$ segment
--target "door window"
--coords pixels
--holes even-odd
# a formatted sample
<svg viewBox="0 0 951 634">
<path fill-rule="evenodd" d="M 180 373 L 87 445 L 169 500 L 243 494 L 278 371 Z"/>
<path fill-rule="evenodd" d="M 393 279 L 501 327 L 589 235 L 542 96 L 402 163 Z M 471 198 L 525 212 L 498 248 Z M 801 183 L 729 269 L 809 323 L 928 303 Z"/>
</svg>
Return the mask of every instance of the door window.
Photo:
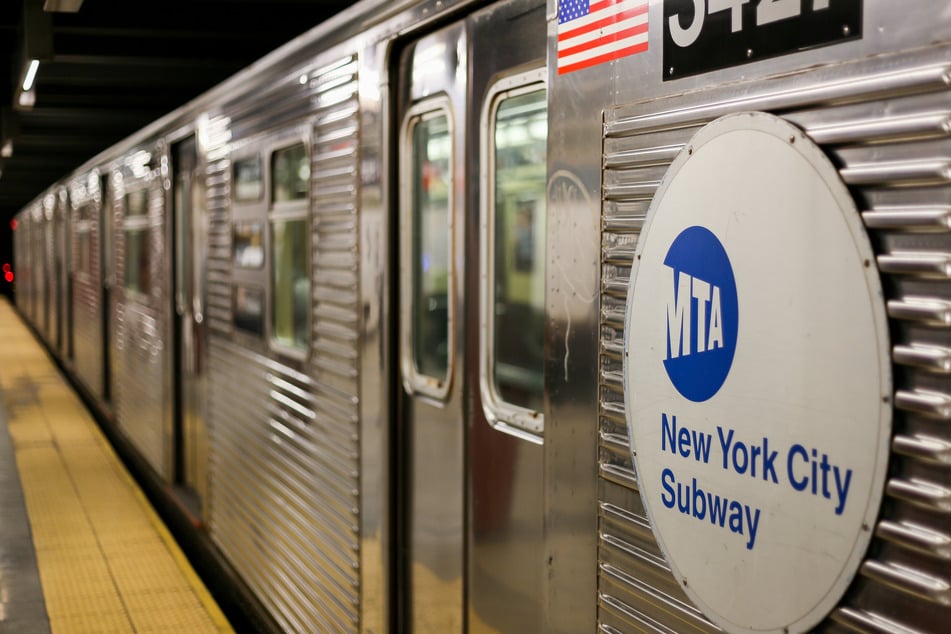
<svg viewBox="0 0 951 634">
<path fill-rule="evenodd" d="M 482 234 L 483 302 L 481 311 L 484 339 L 481 349 L 480 380 L 488 421 L 539 434 L 543 431 L 545 294 L 547 95 L 540 71 L 502 80 L 491 89 L 483 119 L 483 173 L 488 175 L 483 198 Z"/>
<path fill-rule="evenodd" d="M 271 204 L 269 213 L 271 221 L 271 308 L 272 342 L 279 348 L 306 354 L 309 344 L 310 321 L 309 317 L 310 297 L 308 209 L 310 166 L 304 143 L 299 143 L 276 151 L 271 155 Z"/>
<path fill-rule="evenodd" d="M 148 190 L 143 188 L 125 194 L 123 227 L 124 235 L 124 285 L 127 292 L 142 295 L 149 295 L 152 290 L 151 249 L 151 228 L 147 219 Z"/>
<path fill-rule="evenodd" d="M 453 315 L 452 302 L 452 230 L 453 180 L 452 133 L 447 101 L 438 100 L 422 104 L 411 110 L 404 125 L 403 144 L 409 160 L 404 163 L 404 207 L 408 207 L 409 213 L 401 216 L 410 220 L 402 233 L 404 238 L 401 268 L 403 272 L 403 288 L 410 292 L 402 294 L 404 375 L 411 390 L 441 398 L 447 394 L 453 357 L 452 332 Z"/>
</svg>

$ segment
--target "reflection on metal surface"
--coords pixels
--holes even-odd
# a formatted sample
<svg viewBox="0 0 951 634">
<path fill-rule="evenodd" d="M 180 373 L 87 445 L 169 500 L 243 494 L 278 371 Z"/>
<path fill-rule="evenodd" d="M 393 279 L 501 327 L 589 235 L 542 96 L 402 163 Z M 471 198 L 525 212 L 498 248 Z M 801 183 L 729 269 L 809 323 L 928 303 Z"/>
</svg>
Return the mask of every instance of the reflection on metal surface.
<svg viewBox="0 0 951 634">
<path fill-rule="evenodd" d="M 951 606 L 951 583 L 946 579 L 923 573 L 919 570 L 896 563 L 883 563 L 875 560 L 864 563 L 861 569 L 861 573 L 870 578 L 893 587 L 897 590 L 946 606 Z"/>
<path fill-rule="evenodd" d="M 871 229 L 891 229 L 903 231 L 924 231 L 945 232 L 951 230 L 951 207 L 936 206 L 919 208 L 913 207 L 906 208 L 896 207 L 890 208 L 884 207 L 863 212 L 863 218 L 867 226 Z"/>
<path fill-rule="evenodd" d="M 822 144 L 869 143 L 889 141 L 903 141 L 948 136 L 951 131 L 951 112 L 928 112 L 905 116 L 886 117 L 845 122 L 841 124 L 833 124 L 810 127 L 810 137 L 816 142 Z"/>
<path fill-rule="evenodd" d="M 288 103 L 305 105 L 306 111 L 281 113 L 291 122 L 302 116 L 313 115 L 310 178 L 309 260 L 312 264 L 308 311 L 310 357 L 307 363 L 247 347 L 244 339 L 232 335 L 230 274 L 234 261 L 229 238 L 228 161 L 210 161 L 207 175 L 209 204 L 209 274 L 207 324 L 211 334 L 209 355 L 211 464 L 210 534 L 285 630 L 297 632 L 357 630 L 364 608 L 369 619 L 378 618 L 385 598 L 371 593 L 384 585 L 378 572 L 360 566 L 377 560 L 361 558 L 361 497 L 359 461 L 361 443 L 358 356 L 359 337 L 356 177 L 358 115 L 355 57 L 319 60 L 304 86 L 295 79 L 286 86 Z M 233 134 L 256 134 L 263 102 L 252 104 L 244 119 L 220 120 L 207 140 L 210 157 L 226 156 Z M 295 98 L 301 89 L 311 91 L 308 101 Z M 280 130 L 280 119 L 266 122 Z M 370 592 L 360 600 L 364 587 Z"/>
<path fill-rule="evenodd" d="M 897 453 L 910 457 L 916 458 L 925 462 L 940 465 L 951 465 L 951 443 L 939 438 L 920 435 L 912 436 L 896 435 L 893 441 L 893 450 Z"/>
<path fill-rule="evenodd" d="M 898 522 L 886 520 L 879 523 L 876 532 L 878 536 L 896 543 L 906 548 L 945 560 L 951 560 L 951 534 L 947 531 L 938 531 L 910 522 Z"/>
<path fill-rule="evenodd" d="M 910 160 L 878 163 L 855 164 L 841 170 L 842 179 L 849 185 L 859 186 L 870 185 L 910 186 L 917 185 L 939 185 L 951 182 L 951 162 L 939 159 L 908 159 Z"/>
<path fill-rule="evenodd" d="M 914 631 L 896 622 L 879 615 L 871 611 L 851 608 L 841 608 L 829 615 L 832 620 L 853 630 L 873 634 L 910 634 Z"/>
<path fill-rule="evenodd" d="M 922 277 L 951 279 L 951 253 L 917 252 L 894 252 L 878 255 L 877 260 L 879 267 L 883 273 L 887 273 L 907 275 L 914 275 Z"/>
<path fill-rule="evenodd" d="M 888 481 L 886 488 L 886 494 L 896 499 L 904 501 L 927 510 L 942 513 L 951 512 L 951 489 L 934 482 L 914 478 L 909 480 L 896 478 Z"/>
<path fill-rule="evenodd" d="M 951 373 L 951 348 L 932 345 L 913 345 L 896 345 L 893 352 L 893 357 L 896 363 L 915 366 L 938 373 Z"/>
<path fill-rule="evenodd" d="M 951 301 L 935 297 L 913 296 L 907 296 L 903 298 L 887 300 L 887 308 L 889 316 L 894 319 L 916 321 L 927 325 L 942 326 L 951 326 Z"/>
<path fill-rule="evenodd" d="M 143 150 L 136 154 L 121 176 L 121 186 L 113 183 L 105 208 L 104 218 L 115 217 L 115 270 L 120 283 L 112 308 L 114 312 L 111 324 L 116 350 L 113 379 L 115 408 L 118 424 L 156 472 L 168 479 L 172 474 L 171 404 L 168 365 L 172 352 L 165 345 L 171 326 L 171 317 L 159 291 L 169 283 L 165 261 L 172 256 L 167 245 L 166 228 L 170 221 L 165 215 L 163 186 L 157 169 L 145 170 L 152 155 Z"/>
<path fill-rule="evenodd" d="M 91 173 L 87 176 L 78 178 L 70 185 L 70 203 L 72 207 L 70 244 L 72 257 L 70 268 L 74 272 L 72 282 L 72 312 L 73 364 L 79 377 L 94 394 L 101 395 L 105 392 L 101 350 L 103 342 L 101 325 L 104 311 L 109 311 L 110 307 L 104 306 L 101 283 L 102 270 L 100 241 L 103 231 L 100 220 L 104 194 L 100 189 L 100 181 L 96 173 Z"/>
<path fill-rule="evenodd" d="M 929 417 L 945 420 L 951 420 L 951 394 L 920 389 L 912 390 L 898 390 L 895 395 L 895 403 L 898 408 L 911 412 L 923 414 Z"/>
</svg>

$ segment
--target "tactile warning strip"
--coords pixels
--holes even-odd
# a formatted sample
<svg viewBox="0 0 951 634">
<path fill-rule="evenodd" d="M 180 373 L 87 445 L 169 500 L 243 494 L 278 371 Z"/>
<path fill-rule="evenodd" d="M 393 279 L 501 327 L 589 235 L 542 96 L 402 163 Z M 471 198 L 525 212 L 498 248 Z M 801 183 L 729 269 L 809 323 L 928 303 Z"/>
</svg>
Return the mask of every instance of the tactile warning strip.
<svg viewBox="0 0 951 634">
<path fill-rule="evenodd" d="M 0 302 L 0 388 L 30 521 L 43 591 L 53 634 L 92 633 L 203 633 L 232 632 L 230 625 L 130 475 L 126 471 L 86 409 L 6 300 Z"/>
</svg>

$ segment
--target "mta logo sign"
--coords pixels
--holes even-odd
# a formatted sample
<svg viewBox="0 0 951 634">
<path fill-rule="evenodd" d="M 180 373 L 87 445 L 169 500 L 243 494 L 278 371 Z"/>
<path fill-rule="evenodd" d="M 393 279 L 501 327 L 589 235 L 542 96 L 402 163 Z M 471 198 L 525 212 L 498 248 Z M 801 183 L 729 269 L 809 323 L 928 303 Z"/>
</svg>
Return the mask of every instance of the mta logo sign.
<svg viewBox="0 0 951 634">
<path fill-rule="evenodd" d="M 664 260 L 665 269 L 669 277 L 666 318 L 667 347 L 664 365 L 670 380 L 681 395 L 694 402 L 706 401 L 719 391 L 730 371 L 736 348 L 739 322 L 737 290 L 732 266 L 725 250 L 715 235 L 705 227 L 693 226 L 682 231 L 672 243 Z"/>
</svg>

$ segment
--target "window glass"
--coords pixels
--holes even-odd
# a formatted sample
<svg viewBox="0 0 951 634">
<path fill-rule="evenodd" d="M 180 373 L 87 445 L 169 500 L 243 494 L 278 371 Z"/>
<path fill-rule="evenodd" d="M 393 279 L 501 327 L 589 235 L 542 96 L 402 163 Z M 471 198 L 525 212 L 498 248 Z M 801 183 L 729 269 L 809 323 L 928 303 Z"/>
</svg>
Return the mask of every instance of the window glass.
<svg viewBox="0 0 951 634">
<path fill-rule="evenodd" d="M 148 189 L 141 189 L 129 192 L 125 196 L 125 207 L 126 217 L 144 216 L 148 213 L 147 205 Z"/>
<path fill-rule="evenodd" d="M 438 378 L 448 378 L 449 342 L 449 320 L 450 242 L 451 142 L 448 117 L 441 113 L 418 121 L 412 131 L 413 161 L 412 208 L 413 225 L 411 233 L 413 241 L 412 319 L 412 341 L 414 361 L 417 369 L 421 374 Z"/>
<path fill-rule="evenodd" d="M 77 238 L 76 257 L 75 267 L 77 272 L 81 272 L 93 275 L 91 253 L 91 232 L 97 208 L 95 202 L 87 202 L 77 207 L 76 221 L 74 225 L 74 229 Z"/>
<path fill-rule="evenodd" d="M 261 161 L 259 156 L 237 160 L 233 164 L 234 199 L 238 201 L 256 201 L 261 200 L 264 188 L 263 181 Z"/>
<path fill-rule="evenodd" d="M 148 228 L 125 229 L 125 288 L 129 291 L 146 295 L 151 292 L 150 249 L 149 237 L 150 233 Z"/>
<path fill-rule="evenodd" d="M 236 222 L 234 226 L 233 243 L 234 264 L 238 267 L 259 269 L 263 267 L 264 263 L 263 228 L 263 222 Z"/>
<path fill-rule="evenodd" d="M 272 194 L 272 202 L 283 202 L 297 200 L 306 200 L 309 190 L 308 186 L 310 173 L 310 166 L 304 144 L 296 144 L 296 145 L 275 151 L 272 156 L 272 177 L 273 181 Z"/>
<path fill-rule="evenodd" d="M 494 192 L 493 294 L 494 326 L 492 334 L 494 388 L 504 401 L 533 411 L 541 411 L 544 383 L 545 237 L 545 179 L 547 124 L 545 90 L 539 90 L 506 98 L 497 107 L 494 131 Z"/>
<path fill-rule="evenodd" d="M 264 307 L 264 294 L 262 289 L 237 286 L 234 289 L 233 304 L 234 326 L 243 331 L 258 336 L 262 336 L 264 331 L 263 323 Z"/>
<path fill-rule="evenodd" d="M 87 221 L 92 220 L 95 216 L 95 204 L 92 202 L 86 202 L 78 207 L 77 213 L 78 217 L 78 221 Z"/>
<path fill-rule="evenodd" d="M 91 238 L 88 226 L 81 229 L 77 229 L 77 242 L 78 240 L 76 271 L 89 274 L 92 274 L 91 257 Z"/>
<path fill-rule="evenodd" d="M 310 293 L 307 254 L 308 240 L 306 219 L 272 221 L 272 293 L 273 337 L 275 342 L 282 346 L 306 350 L 308 345 Z"/>
</svg>

